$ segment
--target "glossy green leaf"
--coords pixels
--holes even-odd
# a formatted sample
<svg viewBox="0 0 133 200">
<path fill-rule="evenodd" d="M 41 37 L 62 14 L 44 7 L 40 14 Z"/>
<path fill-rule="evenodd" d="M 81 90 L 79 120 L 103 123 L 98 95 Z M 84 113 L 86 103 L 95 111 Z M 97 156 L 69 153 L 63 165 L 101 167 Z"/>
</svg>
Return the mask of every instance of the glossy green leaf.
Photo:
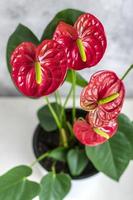
<svg viewBox="0 0 133 200">
<path fill-rule="evenodd" d="M 51 173 L 47 174 L 49 175 L 44 176 L 42 180 L 41 181 L 41 188 L 40 197 L 39 195 L 40 199 L 41 200 L 63 200 L 63 199 L 67 194 L 70 190 L 71 186 L 71 180 L 69 176 L 63 173 L 59 174 L 55 174 L 51 172 Z"/>
<path fill-rule="evenodd" d="M 55 158 L 53 159 L 61 161 L 65 162 L 66 160 L 67 149 L 63 147 L 59 147 L 51 151 L 48 155 L 48 157 Z"/>
<path fill-rule="evenodd" d="M 130 122 L 130 119 L 124 114 L 120 114 L 118 118 L 118 122 L 119 126 L 118 130 L 121 132 L 123 132 L 124 136 L 125 135 L 129 142 L 130 143 L 131 151 L 130 156 L 131 154 L 131 159 L 133 159 L 133 124 L 131 120 Z"/>
<path fill-rule="evenodd" d="M 76 85 L 81 86 L 79 87 L 84 87 L 88 84 L 87 80 L 85 80 L 77 71 L 76 74 Z M 72 79 L 73 81 L 72 76 L 72 71 L 70 70 L 69 69 L 67 73 L 66 80 L 67 82 L 72 83 Z"/>
<path fill-rule="evenodd" d="M 49 132 L 53 131 L 57 129 L 57 126 L 55 121 L 48 107 L 48 105 L 46 105 L 44 106 L 38 110 L 37 114 L 41 127 L 45 130 Z M 61 110 L 61 106 L 59 104 L 55 103 L 51 103 L 51 105 L 57 114 L 59 114 L 60 110 Z"/>
<path fill-rule="evenodd" d="M 11 72 L 10 59 L 11 55 L 14 50 L 20 43 L 24 42 L 28 41 L 26 42 L 31 42 L 37 45 L 39 44 L 39 40 L 37 38 L 32 32 L 30 29 L 25 26 L 21 24 L 19 24 L 16 29 L 13 33 L 9 38 L 7 45 L 6 54 L 7 64 L 9 72 Z"/>
<path fill-rule="evenodd" d="M 44 31 L 42 36 L 41 41 L 43 41 L 45 39 L 52 39 L 54 31 L 55 31 L 56 27 L 60 21 L 63 21 L 69 24 L 73 25 L 77 19 L 82 13 L 83 15 L 83 12 L 79 10 L 71 9 L 67 9 L 63 10 L 56 14 L 56 15 L 48 25 Z"/>
<path fill-rule="evenodd" d="M 70 171 L 73 176 L 77 176 L 81 174 L 87 165 L 88 163 L 88 159 L 84 151 L 80 151 L 79 149 L 72 149 L 68 152 L 67 157 L 67 161 Z"/>
<path fill-rule="evenodd" d="M 39 194 L 40 190 L 40 186 L 38 183 L 27 180 L 26 177 L 30 176 L 32 173 L 32 169 L 27 166 L 19 166 L 12 169 L 6 173 L 4 175 L 0 176 L 0 200 L 31 200 Z"/>
<path fill-rule="evenodd" d="M 93 147 L 87 147 L 86 145 L 86 153 L 88 157 L 92 162 L 96 168 L 98 170 L 102 172 L 113 179 L 118 181 L 121 176 L 125 170 L 129 163 L 130 157 L 130 143 L 122 132 L 117 132 L 117 134 L 108 141 L 106 143 Z"/>
</svg>

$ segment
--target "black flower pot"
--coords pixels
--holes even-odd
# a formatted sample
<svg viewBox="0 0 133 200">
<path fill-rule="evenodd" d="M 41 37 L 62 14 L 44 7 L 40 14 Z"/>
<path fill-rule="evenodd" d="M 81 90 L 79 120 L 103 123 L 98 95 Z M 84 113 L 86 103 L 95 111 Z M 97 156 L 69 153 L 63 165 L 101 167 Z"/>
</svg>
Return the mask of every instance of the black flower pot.
<svg viewBox="0 0 133 200">
<path fill-rule="evenodd" d="M 33 148 L 36 159 L 37 158 L 46 152 L 54 149 L 58 147 L 59 145 L 59 134 L 58 130 L 50 132 L 45 131 L 41 126 L 39 123 L 34 133 L 33 140 Z M 77 176 L 72 176 L 66 163 L 59 161 L 57 161 L 55 166 L 56 170 L 57 173 L 62 172 L 68 173 L 72 178 L 73 179 L 82 179 L 93 176 L 94 175 L 98 173 L 97 169 L 95 168 L 91 162 L 92 161 L 89 161 L 87 166 L 81 175 Z M 45 170 L 50 171 L 54 161 L 52 158 L 51 158 L 48 157 L 43 160 L 39 162 L 40 164 Z M 71 110 L 70 108 L 65 110 L 66 112 L 67 120 L 68 118 L 71 124 L 72 121 L 72 108 Z M 79 117 L 85 117 L 86 113 L 86 112 L 80 109 L 77 109 L 76 112 L 76 116 Z M 74 143 L 73 148 L 78 145 L 84 148 L 84 146 L 76 140 L 75 141 L 75 145 Z"/>
</svg>

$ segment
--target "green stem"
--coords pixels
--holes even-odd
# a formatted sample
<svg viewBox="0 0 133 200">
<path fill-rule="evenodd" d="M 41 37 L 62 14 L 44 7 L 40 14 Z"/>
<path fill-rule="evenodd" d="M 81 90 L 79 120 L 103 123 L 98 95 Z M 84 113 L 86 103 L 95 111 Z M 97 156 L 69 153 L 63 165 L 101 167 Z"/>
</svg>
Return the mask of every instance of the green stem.
<svg viewBox="0 0 133 200">
<path fill-rule="evenodd" d="M 53 173 L 56 174 L 55 165 L 55 161 L 51 168 Z"/>
<path fill-rule="evenodd" d="M 59 100 L 60 105 L 62 105 L 62 103 L 61 96 L 59 91 L 57 91 L 57 95 Z"/>
<path fill-rule="evenodd" d="M 101 105 L 108 103 L 118 98 L 119 97 L 119 93 L 115 93 L 113 94 L 98 101 L 98 104 Z"/>
<path fill-rule="evenodd" d="M 62 105 L 61 97 L 59 92 L 58 89 L 55 93 L 55 97 L 56 101 L 59 105 Z"/>
<path fill-rule="evenodd" d="M 73 87 L 72 85 L 71 89 L 70 89 L 68 94 L 62 107 L 61 113 L 61 117 L 62 117 L 66 106 L 71 95 L 73 91 Z"/>
<path fill-rule="evenodd" d="M 64 147 L 68 147 L 67 138 L 65 131 L 62 127 L 62 125 L 58 117 L 50 103 L 48 97 L 45 97 L 47 104 L 54 119 L 59 129 L 60 134 L 62 143 Z"/>
<path fill-rule="evenodd" d="M 124 80 L 125 78 L 128 74 L 133 68 L 133 63 L 127 70 L 122 77 L 121 80 Z"/>
<path fill-rule="evenodd" d="M 74 123 L 76 116 L 76 74 L 74 70 L 72 70 L 72 80 L 73 94 L 73 107 L 72 111 L 73 121 Z"/>
<path fill-rule="evenodd" d="M 51 168 L 53 175 L 53 177 L 56 177 L 56 170 L 55 166 L 56 162 L 54 162 Z"/>
<path fill-rule="evenodd" d="M 48 156 L 50 152 L 46 152 L 43 154 L 34 161 L 32 163 L 30 166 L 32 167 L 40 161 L 47 157 Z"/>
<path fill-rule="evenodd" d="M 79 117 L 78 120 L 86 121 L 83 117 Z"/>
<path fill-rule="evenodd" d="M 67 122 L 67 126 L 71 135 L 71 138 L 75 138 L 74 135 L 72 126 L 68 120 Z"/>
<path fill-rule="evenodd" d="M 56 103 L 58 104 L 58 101 L 57 92 L 54 93 Z"/>
<path fill-rule="evenodd" d="M 58 114 L 60 114 L 59 121 L 60 119 L 61 126 L 63 126 L 64 121 L 66 118 L 64 110 L 62 104 L 61 97 L 59 91 L 56 91 L 54 94 L 55 98 L 57 105 L 56 103 L 57 110 L 57 112 L 59 108 L 58 107 L 59 104 L 61 106 L 61 110 L 59 110 Z"/>
<path fill-rule="evenodd" d="M 47 104 L 52 115 L 59 129 L 63 128 L 62 127 L 62 126 L 58 117 L 56 113 L 50 103 L 48 97 L 45 97 Z"/>
<path fill-rule="evenodd" d="M 67 148 L 68 147 L 68 143 L 66 133 L 64 129 L 65 128 L 62 128 L 59 130 L 60 132 L 61 139 L 63 146 Z"/>
<path fill-rule="evenodd" d="M 68 103 L 68 101 L 72 93 L 73 89 L 73 88 L 72 86 L 65 100 L 63 107 L 65 108 L 67 103 Z"/>
</svg>

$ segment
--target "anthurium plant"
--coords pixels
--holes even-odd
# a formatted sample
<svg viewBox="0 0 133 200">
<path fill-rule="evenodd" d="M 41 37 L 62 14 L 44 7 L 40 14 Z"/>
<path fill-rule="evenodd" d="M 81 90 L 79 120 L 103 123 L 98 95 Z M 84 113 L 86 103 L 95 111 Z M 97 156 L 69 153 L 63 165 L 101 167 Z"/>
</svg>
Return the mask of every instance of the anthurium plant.
<svg viewBox="0 0 133 200">
<path fill-rule="evenodd" d="M 98 71 L 86 80 L 80 74 L 80 70 L 85 69 L 88 74 L 90 67 L 96 66 L 104 55 L 107 44 L 106 34 L 103 26 L 99 19 L 92 14 L 72 9 L 68 9 L 60 12 L 55 16 L 45 29 L 40 40 L 38 39 L 29 28 L 19 23 L 17 28 L 9 38 L 7 46 L 7 63 L 10 75 L 17 89 L 25 96 L 36 99 L 42 97 L 46 100 L 46 104 L 37 111 L 43 142 L 45 143 L 51 134 L 51 140 L 47 146 L 42 144 L 42 151 L 33 163 L 28 166 L 18 166 L 10 170 L 0 177 L 0 200 L 30 200 L 37 196 L 42 200 L 62 200 L 71 189 L 71 178 L 80 177 L 89 167 L 90 163 L 98 171 L 103 173 L 114 180 L 118 181 L 128 165 L 133 158 L 133 125 L 130 119 L 124 114 L 120 114 L 123 104 L 125 96 L 125 90 L 124 79 L 133 67 L 133 65 L 127 69 L 122 78 L 118 77 L 114 71 L 105 70 Z M 32 173 L 33 167 L 39 162 L 44 166 L 45 161 L 50 162 L 47 175 L 44 175 L 40 183 L 36 183 L 27 179 Z M 62 100 L 59 89 L 65 82 L 69 82 L 71 86 L 64 101 Z M 83 88 L 80 95 L 79 93 L 81 109 L 76 108 L 76 97 L 75 95 L 77 86 Z M 72 107 L 67 110 L 67 104 L 70 98 L 72 98 Z M 55 101 L 51 102 L 49 98 L 50 94 L 54 95 Z M 51 143 L 55 143 L 55 147 L 49 148 Z"/>
</svg>

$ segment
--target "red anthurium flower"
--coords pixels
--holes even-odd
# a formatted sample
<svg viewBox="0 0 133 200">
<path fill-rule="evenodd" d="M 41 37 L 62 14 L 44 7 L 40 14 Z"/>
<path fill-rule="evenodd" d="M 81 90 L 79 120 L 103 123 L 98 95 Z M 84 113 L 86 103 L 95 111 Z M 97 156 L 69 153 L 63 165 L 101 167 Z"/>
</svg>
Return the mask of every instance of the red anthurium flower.
<svg viewBox="0 0 133 200">
<path fill-rule="evenodd" d="M 105 142 L 115 134 L 117 130 L 118 126 L 117 122 L 114 120 L 109 122 L 105 125 L 103 127 L 95 128 L 92 127 L 87 120 L 78 120 L 76 121 L 75 122 L 73 128 L 74 133 L 77 139 L 83 144 L 89 146 L 95 146 L 101 144 Z"/>
<path fill-rule="evenodd" d="M 68 62 L 68 67 L 76 70 L 80 70 L 87 67 L 91 67 L 97 64 L 101 59 L 102 58 L 106 48 L 106 38 L 105 34 L 104 29 L 100 21 L 94 16 L 90 14 L 82 14 L 77 20 L 74 25 L 74 26 L 69 25 L 64 22 L 60 22 L 56 29 L 54 34 L 53 39 L 63 45 L 66 51 Z"/>
<path fill-rule="evenodd" d="M 120 113 L 122 107 L 125 94 L 125 91 L 124 86 L 122 80 L 120 80 L 114 72 L 110 71 L 103 70 L 94 74 L 91 78 L 88 84 L 83 90 L 80 97 L 80 104 L 83 109 L 87 111 L 89 111 L 88 117 L 89 119 L 89 123 L 93 126 L 99 127 L 103 126 L 106 122 L 117 118 L 119 113 Z"/>
<path fill-rule="evenodd" d="M 35 98 L 47 95 L 55 91 L 62 83 L 65 77 L 67 69 L 67 61 L 65 52 L 60 44 L 55 41 L 51 40 L 45 40 L 37 47 L 33 44 L 30 42 L 24 42 L 17 47 L 12 54 L 10 62 L 12 68 L 11 73 L 12 78 L 16 86 L 19 90 L 19 91 L 25 95 L 30 97 Z"/>
</svg>

